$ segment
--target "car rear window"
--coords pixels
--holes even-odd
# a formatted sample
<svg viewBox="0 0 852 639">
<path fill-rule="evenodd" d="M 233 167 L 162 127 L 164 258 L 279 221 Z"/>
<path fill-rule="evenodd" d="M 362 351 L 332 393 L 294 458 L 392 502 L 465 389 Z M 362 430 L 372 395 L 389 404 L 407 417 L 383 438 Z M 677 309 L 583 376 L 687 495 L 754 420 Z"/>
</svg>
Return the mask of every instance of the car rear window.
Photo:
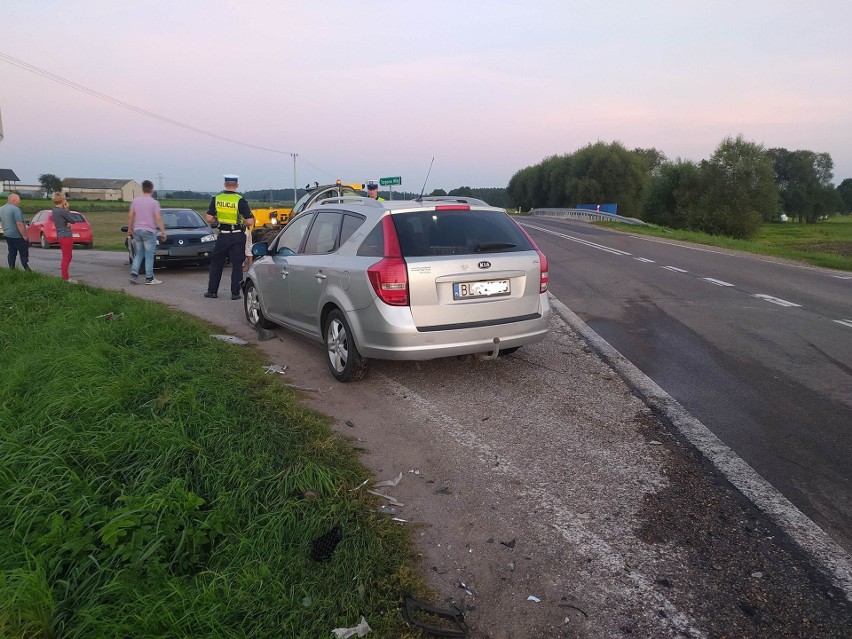
<svg viewBox="0 0 852 639">
<path fill-rule="evenodd" d="M 503 212 L 471 209 L 467 210 L 432 210 L 402 213 L 392 215 L 403 257 L 412 257 L 522 251 L 533 250 L 530 242 L 514 221 Z"/>
<path fill-rule="evenodd" d="M 69 214 L 71 218 L 74 223 L 80 222 L 84 222 L 86 221 L 83 215 L 79 213 L 71 212 Z"/>
</svg>

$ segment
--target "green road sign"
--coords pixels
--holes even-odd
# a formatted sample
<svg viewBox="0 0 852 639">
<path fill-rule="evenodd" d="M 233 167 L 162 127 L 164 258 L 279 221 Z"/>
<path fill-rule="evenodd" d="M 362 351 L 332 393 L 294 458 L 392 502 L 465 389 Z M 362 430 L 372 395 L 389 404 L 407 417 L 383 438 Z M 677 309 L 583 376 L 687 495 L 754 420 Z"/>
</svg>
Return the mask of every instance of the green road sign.
<svg viewBox="0 0 852 639">
<path fill-rule="evenodd" d="M 401 185 L 401 177 L 386 177 L 380 178 L 379 183 L 382 186 L 386 186 Z"/>
</svg>

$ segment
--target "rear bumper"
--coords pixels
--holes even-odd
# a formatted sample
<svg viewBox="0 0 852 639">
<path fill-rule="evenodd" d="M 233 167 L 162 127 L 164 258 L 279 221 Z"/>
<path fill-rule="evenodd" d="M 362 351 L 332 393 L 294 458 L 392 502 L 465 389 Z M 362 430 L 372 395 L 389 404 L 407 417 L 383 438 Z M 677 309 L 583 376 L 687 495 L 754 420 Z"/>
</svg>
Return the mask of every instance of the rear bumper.
<svg viewBox="0 0 852 639">
<path fill-rule="evenodd" d="M 365 309 L 347 313 L 347 318 L 353 331 L 358 350 L 364 357 L 393 360 L 425 360 L 462 355 L 492 352 L 497 344 L 501 348 L 512 348 L 538 342 L 544 339 L 549 329 L 551 310 L 546 293 L 539 296 L 539 313 L 514 321 L 496 324 L 459 328 L 449 327 L 444 330 L 417 331 L 408 307 L 392 307 L 378 302 Z"/>
</svg>

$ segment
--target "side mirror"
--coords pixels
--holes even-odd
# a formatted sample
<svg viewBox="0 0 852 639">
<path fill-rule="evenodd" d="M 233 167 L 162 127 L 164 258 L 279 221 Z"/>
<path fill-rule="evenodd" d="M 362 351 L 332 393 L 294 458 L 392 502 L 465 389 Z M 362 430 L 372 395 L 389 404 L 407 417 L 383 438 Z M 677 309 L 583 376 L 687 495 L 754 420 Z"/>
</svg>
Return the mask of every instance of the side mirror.
<svg viewBox="0 0 852 639">
<path fill-rule="evenodd" d="M 265 257 L 268 253 L 269 243 L 264 241 L 260 242 L 252 244 L 251 252 L 253 257 Z"/>
<path fill-rule="evenodd" d="M 128 226 L 122 226 L 120 230 L 125 233 L 129 232 L 128 231 Z"/>
</svg>

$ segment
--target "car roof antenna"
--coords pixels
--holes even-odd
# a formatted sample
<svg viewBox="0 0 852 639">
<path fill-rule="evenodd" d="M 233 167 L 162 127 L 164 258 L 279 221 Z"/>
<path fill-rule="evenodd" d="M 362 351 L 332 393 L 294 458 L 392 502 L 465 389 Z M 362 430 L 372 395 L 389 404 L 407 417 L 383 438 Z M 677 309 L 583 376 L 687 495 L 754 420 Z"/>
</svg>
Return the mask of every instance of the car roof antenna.
<svg viewBox="0 0 852 639">
<path fill-rule="evenodd" d="M 434 162 L 434 155 L 431 161 L 430 166 L 420 194 L 417 199 L 418 202 L 422 201 L 423 194 L 431 172 L 432 166 Z"/>
</svg>

